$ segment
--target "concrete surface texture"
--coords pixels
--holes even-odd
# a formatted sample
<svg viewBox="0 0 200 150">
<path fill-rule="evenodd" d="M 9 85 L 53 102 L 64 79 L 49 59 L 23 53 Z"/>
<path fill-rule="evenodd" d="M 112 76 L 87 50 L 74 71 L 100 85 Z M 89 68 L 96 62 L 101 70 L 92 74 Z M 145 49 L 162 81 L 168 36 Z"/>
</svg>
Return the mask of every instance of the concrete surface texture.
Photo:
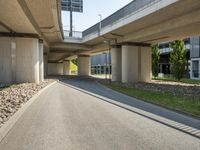
<svg viewBox="0 0 200 150">
<path fill-rule="evenodd" d="M 47 74 L 50 75 L 63 75 L 63 63 L 48 63 L 47 71 L 48 69 Z"/>
<path fill-rule="evenodd" d="M 66 75 L 70 75 L 71 71 L 70 73 L 70 61 L 64 61 L 63 64 L 63 74 Z"/>
<path fill-rule="evenodd" d="M 12 69 L 11 62 L 11 38 L 2 38 L 1 36 L 0 41 L 0 46 L 1 44 L 0 53 L 0 71 L 1 69 L 0 74 L 0 82 L 4 81 L 6 83 L 10 83 L 12 80 L 12 74 L 11 67 Z"/>
<path fill-rule="evenodd" d="M 44 81 L 44 47 L 43 42 L 40 41 L 39 44 L 39 79 L 40 81 Z M 45 64 L 46 66 L 46 63 Z"/>
<path fill-rule="evenodd" d="M 0 81 L 3 82 L 8 82 L 6 83 L 15 82 L 32 82 L 39 83 L 39 44 L 38 39 L 32 38 L 2 38 L 1 36 L 0 41 L 1 46 L 0 49 L 1 64 Z"/>
<path fill-rule="evenodd" d="M 122 71 L 121 65 L 122 67 L 121 62 L 121 57 L 122 53 L 121 48 L 114 48 L 114 46 L 111 50 L 111 54 L 112 58 L 111 60 L 112 70 L 112 81 L 121 81 L 121 73 L 122 75 L 121 71 Z"/>
<path fill-rule="evenodd" d="M 81 55 L 79 56 L 78 57 L 78 75 L 82 76 L 86 76 L 90 75 L 90 62 L 91 64 L 90 60 L 90 56 L 85 55 Z"/>
<path fill-rule="evenodd" d="M 0 150 L 69 150 L 90 150 L 119 150 L 147 150 L 151 149 L 156 150 L 175 150 L 179 149 L 184 150 L 199 150 L 200 140 L 184 133 L 161 124 L 116 106 L 103 101 L 102 100 L 81 92 L 77 90 L 58 83 L 44 92 L 40 96 L 30 107 L 0 144 Z M 81 81 L 73 80 L 69 82 L 83 86 Z M 98 92 L 98 88 L 93 88 L 94 91 Z M 89 82 L 85 85 L 87 86 L 92 83 Z M 116 93 L 110 93 L 110 95 L 116 95 Z"/>
<path fill-rule="evenodd" d="M 121 71 L 122 76 L 122 80 L 120 80 L 124 83 L 131 83 L 140 81 L 147 82 L 145 81 L 150 81 L 151 75 L 151 49 L 150 47 L 134 46 L 127 45 L 123 45 L 122 48 L 122 54 L 121 59 L 122 65 L 121 63 L 122 69 L 122 73 Z"/>
</svg>

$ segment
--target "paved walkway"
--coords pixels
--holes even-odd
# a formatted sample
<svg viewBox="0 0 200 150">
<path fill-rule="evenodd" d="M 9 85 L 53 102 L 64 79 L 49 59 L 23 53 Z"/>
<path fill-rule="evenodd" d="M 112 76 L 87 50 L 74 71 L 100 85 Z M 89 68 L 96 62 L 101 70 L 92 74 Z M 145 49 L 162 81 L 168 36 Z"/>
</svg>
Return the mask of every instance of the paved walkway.
<svg viewBox="0 0 200 150">
<path fill-rule="evenodd" d="M 187 134 L 137 114 L 112 104 L 106 102 L 99 98 L 90 95 L 68 86 L 61 83 L 57 83 L 44 92 L 30 107 L 0 144 L 0 150 L 91 150 L 151 150 L 175 150 L 179 149 L 184 150 L 199 150 L 200 144 L 200 139 Z M 75 86 L 75 85 L 94 92 L 95 93 L 99 93 L 104 92 L 100 95 L 107 94 L 113 97 L 113 100 L 123 98 L 125 101 L 128 97 L 116 93 L 102 87 L 90 80 L 73 79 L 65 81 L 65 82 Z"/>
</svg>

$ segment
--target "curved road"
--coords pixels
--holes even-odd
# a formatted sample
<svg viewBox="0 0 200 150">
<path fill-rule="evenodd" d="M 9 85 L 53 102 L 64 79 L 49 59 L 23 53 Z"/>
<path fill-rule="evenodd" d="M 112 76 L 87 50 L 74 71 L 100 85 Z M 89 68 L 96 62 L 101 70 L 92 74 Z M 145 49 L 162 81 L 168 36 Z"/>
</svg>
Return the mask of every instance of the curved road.
<svg viewBox="0 0 200 150">
<path fill-rule="evenodd" d="M 29 108 L 23 116 L 22 116 L 9 133 L 2 141 L 0 144 L 0 150 L 199 150 L 200 146 L 200 139 L 194 137 L 139 115 L 101 100 L 101 99 L 92 96 L 60 83 L 57 83 L 42 93 L 39 97 Z M 71 83 L 75 82 L 80 84 L 84 84 L 79 80 L 70 80 Z M 113 95 L 117 93 L 109 93 Z"/>
</svg>

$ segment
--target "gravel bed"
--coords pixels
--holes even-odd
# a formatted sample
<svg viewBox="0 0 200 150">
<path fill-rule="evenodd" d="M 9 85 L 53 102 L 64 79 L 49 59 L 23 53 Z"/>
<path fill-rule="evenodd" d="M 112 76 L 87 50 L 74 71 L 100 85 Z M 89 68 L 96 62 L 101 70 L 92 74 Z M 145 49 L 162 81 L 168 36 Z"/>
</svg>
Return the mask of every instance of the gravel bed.
<svg viewBox="0 0 200 150">
<path fill-rule="evenodd" d="M 169 93 L 178 96 L 189 96 L 200 100 L 200 85 L 187 84 L 183 83 L 172 82 L 160 81 L 156 81 L 152 80 L 152 81 L 147 83 L 141 82 L 132 84 L 128 84 L 116 83 L 117 84 L 122 84 L 124 86 L 129 87 L 133 87 L 138 89 L 142 89 L 144 90 L 160 92 L 165 93 Z"/>
<path fill-rule="evenodd" d="M 8 85 L 2 84 L 0 86 L 0 129 L 6 121 L 23 105 L 31 98 L 32 98 L 34 94 L 35 94 L 40 90 L 46 86 L 56 80 L 49 79 L 47 80 L 43 80 L 45 81 L 39 84 L 31 83 L 26 83 L 15 85 L 8 87 Z M 2 88 L 3 87 L 5 88 Z"/>
</svg>

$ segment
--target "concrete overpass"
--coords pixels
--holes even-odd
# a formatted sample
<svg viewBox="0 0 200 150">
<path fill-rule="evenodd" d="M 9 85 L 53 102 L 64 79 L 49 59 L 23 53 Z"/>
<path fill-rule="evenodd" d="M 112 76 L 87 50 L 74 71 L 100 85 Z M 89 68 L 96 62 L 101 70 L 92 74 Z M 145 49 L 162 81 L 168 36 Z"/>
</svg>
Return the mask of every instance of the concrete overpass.
<svg viewBox="0 0 200 150">
<path fill-rule="evenodd" d="M 178 39 L 200 34 L 200 0 L 135 0 L 101 22 L 101 30 L 99 23 L 84 31 L 81 36 L 75 37 L 71 38 L 64 34 L 62 28 L 61 19 L 60 0 L 16 0 L 12 1 L 2 0 L 0 2 L 0 61 L 0 82 L 38 82 L 43 80 L 43 72 L 46 74 L 69 74 L 69 63 L 68 61 L 71 57 L 78 56 L 78 70 L 79 75 L 89 75 L 90 71 L 90 56 L 91 54 L 107 50 L 111 48 L 112 58 L 112 80 L 115 81 L 129 82 L 146 81 L 150 80 L 151 68 L 151 53 L 150 44 L 160 42 Z M 45 69 L 43 69 L 43 62 L 45 65 Z M 44 52 L 44 61 L 43 59 Z"/>
</svg>

